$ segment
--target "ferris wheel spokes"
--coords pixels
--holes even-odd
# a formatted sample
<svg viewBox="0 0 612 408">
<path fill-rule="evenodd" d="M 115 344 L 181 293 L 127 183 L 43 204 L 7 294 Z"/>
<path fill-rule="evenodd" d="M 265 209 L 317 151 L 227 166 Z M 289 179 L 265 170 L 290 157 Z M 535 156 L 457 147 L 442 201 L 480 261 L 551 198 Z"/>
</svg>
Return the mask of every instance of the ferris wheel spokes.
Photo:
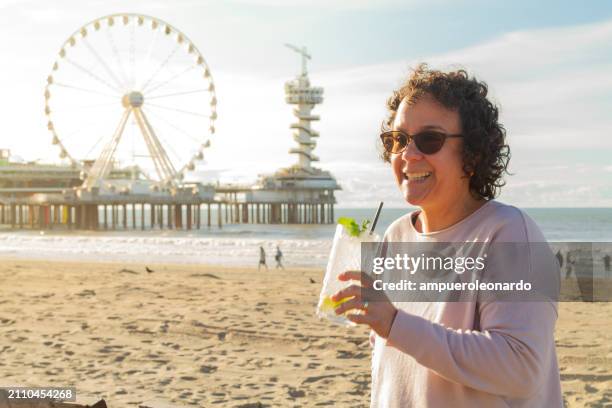
<svg viewBox="0 0 612 408">
<path fill-rule="evenodd" d="M 95 50 L 87 40 L 85 37 L 83 41 L 86 47 L 101 65 L 110 77 L 120 89 L 125 90 L 126 86 L 125 82 L 121 81 L 102 58 Z"/>
<path fill-rule="evenodd" d="M 122 78 L 123 78 L 124 82 L 127 86 L 129 80 L 125 71 L 120 55 L 113 37 L 111 32 L 108 29 L 106 32 L 107 37 L 107 41 L 109 42 L 112 51 L 117 65 Z"/>
<path fill-rule="evenodd" d="M 80 91 L 98 95 L 110 97 L 116 99 L 118 95 L 117 94 L 113 95 L 94 90 L 89 89 L 80 87 L 74 85 L 57 82 L 54 82 L 54 85 L 66 88 Z"/>
<path fill-rule="evenodd" d="M 196 112 L 189 111 L 181 109 L 173 108 L 161 105 L 149 103 L 148 102 L 147 106 L 155 107 L 155 108 L 168 110 L 181 113 L 210 119 L 211 118 L 215 115 L 214 113 L 210 115 L 203 114 Z"/>
<path fill-rule="evenodd" d="M 117 88 L 117 87 L 112 85 L 89 70 L 83 67 L 79 64 L 66 57 L 65 60 L 79 70 L 97 81 L 103 84 L 112 90 L 119 93 L 118 94 L 119 96 L 122 91 L 121 88 Z"/>
<path fill-rule="evenodd" d="M 151 83 L 163 69 L 169 62 L 171 59 L 181 47 L 181 43 L 177 43 L 174 47 L 174 48 L 167 56 L 159 65 L 152 75 L 143 84 L 141 88 L 141 92 L 145 92 L 147 88 Z"/>
<path fill-rule="evenodd" d="M 191 71 L 196 68 L 197 68 L 197 64 L 193 64 L 182 71 L 178 73 L 175 74 L 166 80 L 163 81 L 157 85 L 148 90 L 147 89 L 147 93 L 152 93 L 161 88 L 165 86 Z"/>
<path fill-rule="evenodd" d="M 141 108 L 142 112 L 147 112 L 147 115 L 151 115 L 153 117 L 157 118 L 165 124 L 170 127 L 179 132 L 192 141 L 197 144 L 203 142 L 182 128 L 171 122 L 158 113 L 151 110 L 145 111 L 145 109 Z M 171 145 L 167 145 L 170 147 L 171 149 Z"/>
<path fill-rule="evenodd" d="M 135 52 L 136 54 L 135 47 L 135 21 L 130 27 L 130 44 L 129 51 L 130 57 L 131 77 L 130 87 L 135 87 L 136 81 L 136 59 Z M 124 24 L 128 24 L 126 20 L 124 20 Z"/>
<path fill-rule="evenodd" d="M 198 89 L 198 90 L 179 92 L 175 93 L 158 95 L 150 96 L 147 97 L 147 100 L 164 98 L 176 96 L 181 96 L 199 93 L 210 92 L 210 89 Z"/>
</svg>

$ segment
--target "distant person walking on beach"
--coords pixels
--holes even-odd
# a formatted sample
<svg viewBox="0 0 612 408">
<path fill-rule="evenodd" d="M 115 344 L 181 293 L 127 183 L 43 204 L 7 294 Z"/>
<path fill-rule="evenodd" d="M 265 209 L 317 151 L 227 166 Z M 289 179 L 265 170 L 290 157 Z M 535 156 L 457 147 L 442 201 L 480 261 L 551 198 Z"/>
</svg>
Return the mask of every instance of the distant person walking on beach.
<svg viewBox="0 0 612 408">
<path fill-rule="evenodd" d="M 284 269 L 284 267 L 282 264 L 283 253 L 281 251 L 278 245 L 276 248 L 275 260 L 276 262 L 276 269 Z"/>
<path fill-rule="evenodd" d="M 258 270 L 259 272 L 262 265 L 265 266 L 267 272 L 268 268 L 266 262 L 266 254 L 264 249 L 261 245 L 260 248 L 260 257 L 258 266 Z"/>
<path fill-rule="evenodd" d="M 570 277 L 572 270 L 572 266 L 574 262 L 570 252 L 568 251 L 567 255 L 566 256 L 566 272 L 565 279 L 567 279 Z"/>
<path fill-rule="evenodd" d="M 555 256 L 556 256 L 557 260 L 558 260 L 559 266 L 561 269 L 563 266 L 563 256 L 561 252 L 561 250 L 558 250 Z"/>
</svg>

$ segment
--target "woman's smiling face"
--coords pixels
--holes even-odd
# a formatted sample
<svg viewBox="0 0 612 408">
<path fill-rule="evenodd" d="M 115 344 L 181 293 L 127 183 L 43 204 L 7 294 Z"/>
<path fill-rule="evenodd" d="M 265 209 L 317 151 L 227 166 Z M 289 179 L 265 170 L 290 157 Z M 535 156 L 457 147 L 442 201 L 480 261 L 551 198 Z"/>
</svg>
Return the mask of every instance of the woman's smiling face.
<svg viewBox="0 0 612 408">
<path fill-rule="evenodd" d="M 418 150 L 412 141 L 403 152 L 391 155 L 390 159 L 396 180 L 405 199 L 409 204 L 426 209 L 440 209 L 452 205 L 469 193 L 469 179 L 463 171 L 462 150 L 462 138 L 447 138 L 442 148 L 437 153 L 430 155 L 425 155 Z M 423 95 L 414 103 L 409 103 L 403 99 L 398 109 L 393 125 L 393 130 L 400 130 L 410 135 L 416 134 L 426 130 L 433 130 L 447 134 L 458 134 L 462 132 L 460 118 L 458 112 L 446 108 L 428 95 Z"/>
</svg>

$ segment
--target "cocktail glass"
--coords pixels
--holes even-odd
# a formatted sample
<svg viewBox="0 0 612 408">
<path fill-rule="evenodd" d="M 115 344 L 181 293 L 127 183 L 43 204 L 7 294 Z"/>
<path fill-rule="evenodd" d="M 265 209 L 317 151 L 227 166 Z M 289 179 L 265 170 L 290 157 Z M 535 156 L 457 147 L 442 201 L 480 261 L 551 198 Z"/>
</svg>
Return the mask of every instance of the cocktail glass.
<svg viewBox="0 0 612 408">
<path fill-rule="evenodd" d="M 338 277 L 342 272 L 349 271 L 357 271 L 361 270 L 361 242 L 375 242 L 380 240 L 378 235 L 365 232 L 361 233 L 360 236 L 351 236 L 343 225 L 338 224 L 336 229 L 328 262 L 317 309 L 317 316 L 345 326 L 356 325 L 343 315 L 336 315 L 335 308 L 351 298 L 345 298 L 335 302 L 331 298 L 337 291 L 356 283 L 353 281 L 340 281 Z"/>
</svg>

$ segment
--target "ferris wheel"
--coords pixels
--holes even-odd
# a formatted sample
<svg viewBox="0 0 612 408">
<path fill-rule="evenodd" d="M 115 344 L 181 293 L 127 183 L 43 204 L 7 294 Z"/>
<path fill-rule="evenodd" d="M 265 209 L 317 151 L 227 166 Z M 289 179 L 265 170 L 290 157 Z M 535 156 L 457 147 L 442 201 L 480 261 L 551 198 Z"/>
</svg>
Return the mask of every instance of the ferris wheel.
<svg viewBox="0 0 612 408">
<path fill-rule="evenodd" d="M 137 14 L 115 14 L 96 19 L 75 31 L 62 46 L 48 78 L 45 90 L 45 111 L 52 136 L 52 143 L 58 147 L 60 158 L 81 170 L 84 189 L 114 188 L 121 178 L 149 180 L 156 190 L 177 187 L 188 172 L 194 170 L 197 162 L 203 159 L 204 150 L 210 146 L 209 136 L 215 133 L 216 108 L 217 102 L 214 83 L 207 63 L 192 41 L 173 26 L 156 18 Z"/>
</svg>

